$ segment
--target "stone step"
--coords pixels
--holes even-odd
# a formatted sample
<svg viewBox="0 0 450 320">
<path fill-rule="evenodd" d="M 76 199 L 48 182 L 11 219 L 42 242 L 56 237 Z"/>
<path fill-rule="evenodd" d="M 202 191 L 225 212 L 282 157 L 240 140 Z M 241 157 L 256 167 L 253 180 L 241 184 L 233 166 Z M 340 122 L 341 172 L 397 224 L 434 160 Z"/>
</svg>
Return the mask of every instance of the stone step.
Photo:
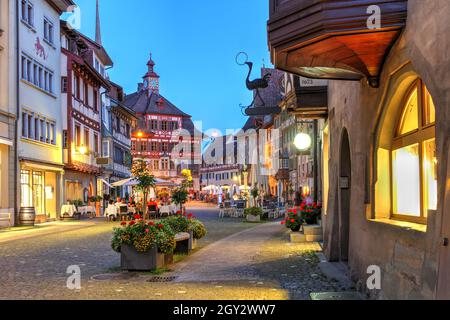
<svg viewBox="0 0 450 320">
<path fill-rule="evenodd" d="M 307 235 L 323 235 L 323 230 L 321 226 L 319 225 L 305 225 L 303 226 L 304 230 L 304 234 Z"/>
<path fill-rule="evenodd" d="M 315 242 L 319 242 L 323 240 L 323 236 L 321 235 L 305 235 L 304 233 L 298 232 L 291 232 L 290 235 L 290 242 L 293 243 Z"/>
<path fill-rule="evenodd" d="M 303 233 L 297 232 L 291 232 L 290 235 L 290 242 L 293 243 L 301 243 L 306 242 L 306 237 Z"/>
<path fill-rule="evenodd" d="M 323 240 L 323 236 L 321 235 L 305 235 L 306 242 L 319 242 Z"/>
</svg>

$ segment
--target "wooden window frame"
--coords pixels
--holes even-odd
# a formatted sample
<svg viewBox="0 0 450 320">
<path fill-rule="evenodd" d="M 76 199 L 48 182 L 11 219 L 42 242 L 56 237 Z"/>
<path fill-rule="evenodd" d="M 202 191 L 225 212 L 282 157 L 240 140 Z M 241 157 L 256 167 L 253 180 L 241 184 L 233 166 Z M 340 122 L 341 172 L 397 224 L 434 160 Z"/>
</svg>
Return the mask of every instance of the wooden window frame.
<svg viewBox="0 0 450 320">
<path fill-rule="evenodd" d="M 423 167 L 424 163 L 423 146 L 425 142 L 436 138 L 435 133 L 435 123 L 425 124 L 423 116 L 424 114 L 426 105 L 425 100 L 425 94 L 426 87 L 422 80 L 418 79 L 412 84 L 403 98 L 401 108 L 397 116 L 394 136 L 392 142 L 392 146 L 389 155 L 390 159 L 390 172 L 391 212 L 390 219 L 421 224 L 427 224 L 427 216 L 425 211 L 424 196 L 424 186 Z M 397 150 L 418 143 L 419 153 L 420 202 L 420 217 L 413 216 L 402 214 L 394 213 L 394 201 L 393 158 L 393 153 Z M 409 98 L 416 88 L 418 91 L 418 129 L 412 131 L 404 134 L 399 134 L 404 111 Z"/>
</svg>

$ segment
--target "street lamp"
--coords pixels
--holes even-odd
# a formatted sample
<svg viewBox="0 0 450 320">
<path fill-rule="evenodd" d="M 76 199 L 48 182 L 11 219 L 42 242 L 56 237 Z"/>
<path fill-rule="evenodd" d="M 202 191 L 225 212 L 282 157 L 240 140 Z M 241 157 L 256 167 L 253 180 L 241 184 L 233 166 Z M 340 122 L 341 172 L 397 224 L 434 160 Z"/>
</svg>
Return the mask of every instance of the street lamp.
<svg viewBox="0 0 450 320">
<path fill-rule="evenodd" d="M 299 151 L 305 151 L 310 149 L 312 144 L 312 140 L 310 136 L 310 135 L 307 134 L 302 132 L 297 134 L 294 140 L 294 144 Z"/>
<path fill-rule="evenodd" d="M 81 145 L 80 147 L 79 145 L 78 152 L 78 153 L 82 155 L 86 155 L 87 153 L 87 147 L 83 145 Z"/>
</svg>

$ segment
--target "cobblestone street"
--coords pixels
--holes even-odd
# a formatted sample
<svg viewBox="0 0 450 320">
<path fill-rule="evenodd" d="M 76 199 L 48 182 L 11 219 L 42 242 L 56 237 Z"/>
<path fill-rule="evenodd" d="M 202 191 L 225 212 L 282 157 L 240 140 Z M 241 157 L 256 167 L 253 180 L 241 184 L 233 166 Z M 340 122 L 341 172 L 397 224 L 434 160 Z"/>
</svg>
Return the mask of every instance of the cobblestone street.
<svg viewBox="0 0 450 320">
<path fill-rule="evenodd" d="M 143 273 L 123 273 L 119 272 L 120 256 L 110 249 L 111 227 L 118 225 L 99 221 L 81 229 L 11 241 L 0 244 L 0 283 L 0 299 L 198 299 L 309 299 L 309 292 L 348 290 L 338 282 L 325 277 L 318 266 L 319 260 L 313 252 L 321 250 L 319 244 L 289 244 L 287 230 L 277 222 L 256 225 L 232 219 L 219 220 L 217 210 L 209 207 L 191 209 L 208 227 L 208 236 L 199 242 L 199 249 L 189 257 L 185 257 L 162 276 L 176 276 L 175 281 L 168 283 L 147 282 L 155 275 Z M 66 268 L 71 265 L 80 265 L 82 275 L 82 289 L 77 291 L 66 289 Z M 91 279 L 93 275 L 110 274 L 113 279 L 100 281 Z"/>
</svg>

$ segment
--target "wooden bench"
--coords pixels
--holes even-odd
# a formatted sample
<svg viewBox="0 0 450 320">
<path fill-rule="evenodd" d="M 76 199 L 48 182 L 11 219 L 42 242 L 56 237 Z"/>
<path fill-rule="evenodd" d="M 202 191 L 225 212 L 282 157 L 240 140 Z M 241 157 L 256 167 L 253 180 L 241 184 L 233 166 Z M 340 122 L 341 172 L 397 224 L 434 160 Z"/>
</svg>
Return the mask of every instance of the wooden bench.
<svg viewBox="0 0 450 320">
<path fill-rule="evenodd" d="M 190 233 L 183 232 L 185 233 L 178 233 L 175 235 L 176 247 L 174 251 L 175 254 L 189 254 L 192 250 L 192 238 Z"/>
</svg>

